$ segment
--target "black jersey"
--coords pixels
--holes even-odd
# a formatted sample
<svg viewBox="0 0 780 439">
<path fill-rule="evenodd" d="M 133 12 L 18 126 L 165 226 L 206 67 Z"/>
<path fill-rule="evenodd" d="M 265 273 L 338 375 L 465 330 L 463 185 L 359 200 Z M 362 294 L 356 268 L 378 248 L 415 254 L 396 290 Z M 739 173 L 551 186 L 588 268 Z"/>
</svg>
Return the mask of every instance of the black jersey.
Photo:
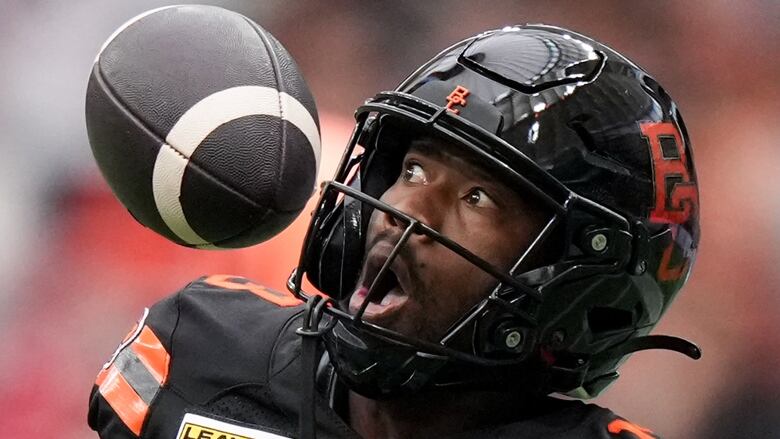
<svg viewBox="0 0 780 439">
<path fill-rule="evenodd" d="M 89 424 L 103 438 L 227 439 L 297 437 L 301 393 L 300 337 L 294 332 L 301 326 L 302 306 L 292 295 L 265 288 L 240 277 L 218 275 L 202 278 L 149 309 L 99 373 L 90 397 Z M 458 434 L 457 438 L 487 438 L 610 439 L 621 438 L 644 439 L 657 438 L 649 432 L 595 405 L 549 398 L 543 414 L 504 425 Z M 332 407 L 326 385 L 315 398 L 317 438 L 358 438 L 356 434 Z"/>
</svg>

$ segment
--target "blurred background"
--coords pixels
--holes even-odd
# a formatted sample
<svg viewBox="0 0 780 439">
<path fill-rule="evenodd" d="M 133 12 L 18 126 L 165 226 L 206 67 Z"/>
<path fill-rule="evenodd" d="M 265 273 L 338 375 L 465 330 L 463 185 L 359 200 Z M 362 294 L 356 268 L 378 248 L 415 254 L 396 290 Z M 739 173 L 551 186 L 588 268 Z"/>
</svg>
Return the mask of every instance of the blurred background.
<svg viewBox="0 0 780 439">
<path fill-rule="evenodd" d="M 420 64 L 451 43 L 484 30 L 515 23 L 540 22 L 568 27 L 607 43 L 650 71 L 679 103 L 693 141 L 701 194 L 703 241 L 690 282 L 655 332 L 680 335 L 700 343 L 705 356 L 697 362 L 667 351 L 636 353 L 622 369 L 622 378 L 596 402 L 668 438 L 780 438 L 780 271 L 775 268 L 780 257 L 780 123 L 777 81 L 780 77 L 780 4 L 776 0 L 647 2 L 603 1 L 391 1 L 269 1 L 210 1 L 247 15 L 274 34 L 296 58 L 313 91 L 321 114 L 325 161 L 319 175 L 328 179 L 350 133 L 354 108 L 376 92 L 392 88 Z M 138 225 L 113 198 L 92 160 L 84 123 L 84 97 L 91 64 L 102 42 L 123 22 L 145 10 L 173 2 L 82 0 L 77 2 L 0 0 L 0 229 L 7 232 L 0 247 L 0 333 L 0 424 L 6 437 L 56 437 L 66 439 L 95 437 L 86 425 L 87 398 L 95 375 L 144 308 L 201 275 L 227 273 L 248 276 L 281 289 L 296 260 L 309 209 L 285 233 L 256 248 L 226 252 L 197 251 L 175 246 Z"/>
</svg>

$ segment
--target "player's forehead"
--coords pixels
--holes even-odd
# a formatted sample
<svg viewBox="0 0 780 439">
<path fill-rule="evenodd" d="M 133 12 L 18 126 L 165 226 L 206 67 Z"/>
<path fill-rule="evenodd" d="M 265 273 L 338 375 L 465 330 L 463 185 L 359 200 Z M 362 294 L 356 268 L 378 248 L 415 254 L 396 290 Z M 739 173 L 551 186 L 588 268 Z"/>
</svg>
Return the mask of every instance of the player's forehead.
<svg viewBox="0 0 780 439">
<path fill-rule="evenodd" d="M 437 160 L 447 165 L 457 167 L 459 171 L 466 172 L 469 176 L 485 180 L 494 181 L 509 189 L 510 185 L 500 182 L 496 179 L 496 174 L 477 153 L 466 148 L 454 142 L 428 136 L 422 136 L 411 141 L 408 148 L 407 154 L 417 154 Z"/>
</svg>

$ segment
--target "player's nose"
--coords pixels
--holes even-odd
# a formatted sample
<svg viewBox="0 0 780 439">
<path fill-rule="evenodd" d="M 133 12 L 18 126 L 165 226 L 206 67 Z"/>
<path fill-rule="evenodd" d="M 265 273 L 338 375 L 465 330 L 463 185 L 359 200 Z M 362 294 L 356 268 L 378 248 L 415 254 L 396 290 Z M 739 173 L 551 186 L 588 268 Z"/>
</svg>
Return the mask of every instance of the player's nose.
<svg viewBox="0 0 780 439">
<path fill-rule="evenodd" d="M 395 196 L 390 200 L 386 200 L 391 206 L 414 218 L 418 221 L 438 231 L 439 231 L 446 213 L 446 207 L 444 206 L 442 190 L 434 185 L 418 187 L 413 190 L 404 192 Z M 389 227 L 404 229 L 408 226 L 407 222 L 387 212 L 383 212 L 383 220 L 388 228 Z M 431 238 L 426 235 L 416 235 L 415 239 L 425 241 Z"/>
</svg>

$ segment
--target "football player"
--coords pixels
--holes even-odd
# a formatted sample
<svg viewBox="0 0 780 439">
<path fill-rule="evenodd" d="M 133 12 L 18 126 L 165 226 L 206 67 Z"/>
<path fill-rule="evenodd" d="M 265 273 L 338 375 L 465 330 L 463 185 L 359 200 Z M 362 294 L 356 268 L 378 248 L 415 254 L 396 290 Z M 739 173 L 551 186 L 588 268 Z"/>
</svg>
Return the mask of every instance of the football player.
<svg viewBox="0 0 780 439">
<path fill-rule="evenodd" d="M 650 75 L 617 52 L 582 35 L 555 26 L 526 25 L 485 32 L 451 46 L 415 71 L 394 91 L 377 94 L 356 111 L 357 125 L 334 179 L 324 185 L 287 295 L 235 276 L 203 277 L 148 310 L 99 375 L 91 395 L 89 423 L 103 437 L 179 438 L 342 437 L 393 438 L 436 437 L 591 438 L 652 438 L 658 436 L 598 406 L 552 396 L 557 393 L 584 400 L 596 396 L 618 377 L 617 368 L 633 351 L 668 348 L 698 359 L 698 347 L 677 337 L 648 335 L 688 278 L 699 241 L 698 188 L 688 136 L 676 104 Z M 303 290 L 304 276 L 320 291 Z"/>
</svg>

